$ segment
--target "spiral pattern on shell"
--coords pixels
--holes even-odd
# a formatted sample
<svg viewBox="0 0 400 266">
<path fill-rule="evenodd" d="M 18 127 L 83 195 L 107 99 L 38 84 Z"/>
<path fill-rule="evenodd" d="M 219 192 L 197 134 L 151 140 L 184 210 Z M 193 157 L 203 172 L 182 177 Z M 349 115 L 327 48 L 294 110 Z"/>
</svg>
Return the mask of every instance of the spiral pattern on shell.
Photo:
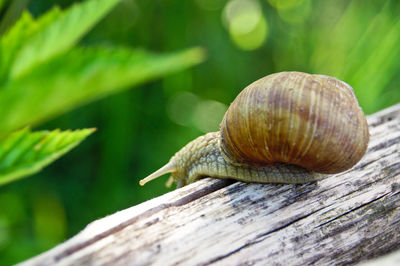
<svg viewBox="0 0 400 266">
<path fill-rule="evenodd" d="M 285 163 L 294 164 L 321 173 L 336 173 L 349 169 L 359 161 L 366 151 L 369 138 L 368 125 L 351 87 L 347 84 L 333 77 L 296 72 L 281 72 L 264 77 L 247 86 L 237 97 L 230 106 L 221 124 L 220 148 L 225 158 L 235 164 L 242 164 L 265 165 L 273 163 Z"/>
</svg>

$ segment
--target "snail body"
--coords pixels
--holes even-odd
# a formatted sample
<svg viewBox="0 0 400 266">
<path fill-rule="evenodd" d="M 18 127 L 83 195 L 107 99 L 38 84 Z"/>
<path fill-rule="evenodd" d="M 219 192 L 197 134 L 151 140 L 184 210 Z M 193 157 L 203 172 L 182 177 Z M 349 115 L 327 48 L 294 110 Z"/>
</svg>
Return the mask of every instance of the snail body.
<svg viewBox="0 0 400 266">
<path fill-rule="evenodd" d="M 171 173 L 171 179 L 180 187 L 204 177 L 229 178 L 247 182 L 270 183 L 302 183 L 319 180 L 326 175 L 345 171 L 357 163 L 365 153 L 369 138 L 368 125 L 351 87 L 347 84 L 335 78 L 298 72 L 280 72 L 260 79 L 247 86 L 231 104 L 221 124 L 220 131 L 209 133 L 194 140 L 177 152 L 164 167 L 139 182 L 141 185 L 166 173 Z"/>
</svg>

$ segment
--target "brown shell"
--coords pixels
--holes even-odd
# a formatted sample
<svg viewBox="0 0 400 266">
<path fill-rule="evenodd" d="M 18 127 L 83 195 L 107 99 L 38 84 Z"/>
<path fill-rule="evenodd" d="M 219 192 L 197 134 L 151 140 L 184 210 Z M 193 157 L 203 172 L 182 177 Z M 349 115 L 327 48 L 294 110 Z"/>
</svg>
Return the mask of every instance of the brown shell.
<svg viewBox="0 0 400 266">
<path fill-rule="evenodd" d="M 239 164 L 245 164 L 264 165 L 272 163 L 290 163 L 321 173 L 336 173 L 349 169 L 359 161 L 365 153 L 369 138 L 368 125 L 352 89 L 348 84 L 332 77 L 298 72 L 282 72 L 267 76 L 256 81 L 248 86 L 241 92 L 230 106 L 221 124 L 221 136 L 220 147 L 225 157 L 230 161 Z"/>
</svg>

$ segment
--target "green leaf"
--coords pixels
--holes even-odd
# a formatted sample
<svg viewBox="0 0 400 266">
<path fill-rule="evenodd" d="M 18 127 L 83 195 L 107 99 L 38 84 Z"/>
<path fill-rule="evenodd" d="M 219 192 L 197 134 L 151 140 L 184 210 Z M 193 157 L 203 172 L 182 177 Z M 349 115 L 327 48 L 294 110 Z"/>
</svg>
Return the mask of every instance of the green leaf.
<svg viewBox="0 0 400 266">
<path fill-rule="evenodd" d="M 16 57 L 15 61 L 11 68 L 11 77 L 14 78 L 22 75 L 35 66 L 61 53 L 66 51 L 75 45 L 78 40 L 111 10 L 120 0 L 88 0 L 80 4 L 76 4 L 64 11 L 50 24 L 43 28 L 33 37 L 29 40 L 27 40 Z"/>
<path fill-rule="evenodd" d="M 61 12 L 60 8 L 53 8 L 53 9 L 40 17 L 39 19 L 35 20 L 29 12 L 23 12 L 19 20 L 15 24 L 0 40 L 0 82 L 1 82 L 8 78 L 9 72 L 16 55 L 25 44 L 30 42 L 29 40 L 34 36 L 50 25 L 50 24 L 60 16 Z"/>
<path fill-rule="evenodd" d="M 27 128 L 13 133 L 4 138 L 0 142 L 0 186 L 31 174 L 36 173 L 49 164 L 54 161 L 77 145 L 89 135 L 94 132 L 94 129 L 85 129 L 73 131 L 59 131 L 61 130 L 32 132 Z"/>
<path fill-rule="evenodd" d="M 81 49 L 77 48 L 37 67 L 28 74 L 18 79 L 8 82 L 0 92 L 0 113 L 2 117 L 0 125 L 0 135 L 7 133 L 27 125 L 34 125 L 83 104 L 141 83 L 188 67 L 199 63 L 204 60 L 204 52 L 200 47 L 182 52 L 160 55 L 120 48 L 120 49 L 93 48 Z"/>
<path fill-rule="evenodd" d="M 29 0 L 18 0 L 16 1 L 12 1 L 7 5 L 7 9 L 2 12 L 0 24 L 0 34 L 2 34 L 8 30 L 10 26 L 12 26 L 15 22 L 20 16 L 23 11 L 27 6 L 29 2 Z M 8 0 L 4 1 L 0 1 L 0 11 L 8 1 Z"/>
</svg>

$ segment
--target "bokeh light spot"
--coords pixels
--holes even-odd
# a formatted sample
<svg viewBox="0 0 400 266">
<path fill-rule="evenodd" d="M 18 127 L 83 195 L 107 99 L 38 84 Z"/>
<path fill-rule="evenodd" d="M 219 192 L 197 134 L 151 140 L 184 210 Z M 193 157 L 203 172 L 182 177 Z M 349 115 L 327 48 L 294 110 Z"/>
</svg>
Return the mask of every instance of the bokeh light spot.
<svg viewBox="0 0 400 266">
<path fill-rule="evenodd" d="M 253 0 L 235 0 L 228 2 L 224 10 L 224 22 L 227 28 L 233 31 L 244 34 L 249 32 L 253 30 L 256 26 L 262 15 L 260 6 L 258 2 Z"/>
<path fill-rule="evenodd" d="M 174 122 L 180 125 L 194 127 L 203 132 L 219 131 L 219 125 L 227 109 L 227 106 L 217 101 L 209 100 L 204 100 L 192 93 L 184 91 L 186 92 L 181 92 L 171 98 L 167 107 L 167 112 L 170 119 Z"/>
<path fill-rule="evenodd" d="M 223 14 L 223 21 L 230 34 L 232 40 L 241 50 L 252 50 L 256 49 L 262 45 L 267 37 L 268 29 L 268 25 L 266 20 L 263 15 L 259 2 L 254 0 L 232 0 L 225 6 Z"/>
<path fill-rule="evenodd" d="M 205 100 L 200 102 L 197 107 L 193 117 L 194 124 L 196 128 L 203 132 L 210 132 L 219 130 L 219 126 L 226 111 L 228 107 L 225 105 L 219 102 L 211 100 Z"/>
<path fill-rule="evenodd" d="M 176 123 L 180 125 L 187 126 L 191 124 L 191 120 L 195 109 L 199 101 L 199 97 L 192 93 L 184 91 L 185 92 L 180 92 L 171 98 L 168 103 L 167 110 L 168 115 L 171 120 Z"/>
<path fill-rule="evenodd" d="M 231 38 L 237 46 L 243 50 L 248 50 L 246 51 L 254 50 L 260 47 L 265 41 L 267 37 L 268 33 L 268 25 L 266 20 L 264 17 L 260 17 L 260 19 L 257 24 L 252 31 L 245 33 L 241 33 L 230 29 Z"/>
</svg>

